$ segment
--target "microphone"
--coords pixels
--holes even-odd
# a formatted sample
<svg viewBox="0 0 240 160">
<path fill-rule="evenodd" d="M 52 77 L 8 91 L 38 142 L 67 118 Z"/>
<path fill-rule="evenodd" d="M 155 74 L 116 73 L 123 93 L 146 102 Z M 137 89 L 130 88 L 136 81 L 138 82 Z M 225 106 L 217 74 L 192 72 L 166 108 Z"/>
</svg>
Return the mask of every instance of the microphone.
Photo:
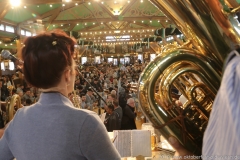
<svg viewBox="0 0 240 160">
<path fill-rule="evenodd" d="M 14 64 L 17 60 L 18 61 L 20 60 L 13 55 L 7 50 L 3 50 L 1 51 L 1 55 L 4 59 L 8 59 L 14 62 Z"/>
</svg>

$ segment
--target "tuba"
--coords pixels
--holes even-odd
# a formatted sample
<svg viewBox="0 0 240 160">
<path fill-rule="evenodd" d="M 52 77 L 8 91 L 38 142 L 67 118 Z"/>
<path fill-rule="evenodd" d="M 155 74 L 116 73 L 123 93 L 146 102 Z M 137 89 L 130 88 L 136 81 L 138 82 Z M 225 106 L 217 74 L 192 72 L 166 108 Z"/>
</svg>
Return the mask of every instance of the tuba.
<svg viewBox="0 0 240 160">
<path fill-rule="evenodd" d="M 7 99 L 6 97 L 5 103 L 6 101 L 6 105 L 5 107 L 6 111 L 4 115 L 5 115 L 3 119 L 4 119 L 4 125 L 5 125 L 13 119 L 15 114 L 18 109 L 22 107 L 21 103 L 21 99 L 19 95 L 15 94 L 11 96 L 10 95 Z"/>
<path fill-rule="evenodd" d="M 138 86 L 138 97 L 140 106 L 147 119 L 153 124 L 154 128 L 160 132 L 166 139 L 170 136 L 175 136 L 185 148 L 197 155 L 201 155 L 203 135 L 207 125 L 213 102 L 221 83 L 222 69 L 224 64 L 224 60 L 229 52 L 240 43 L 240 37 L 238 33 L 238 22 L 235 17 L 238 8 L 229 8 L 230 2 L 226 6 L 225 1 L 213 0 L 148 0 L 163 12 L 175 25 L 183 34 L 185 38 L 185 42 L 181 46 L 177 45 L 172 45 L 163 51 L 151 62 L 146 66 L 139 79 Z M 185 100 L 180 106 L 175 104 L 176 97 L 172 93 L 173 87 L 180 91 Z M 238 5 L 233 6 L 238 7 Z"/>
</svg>

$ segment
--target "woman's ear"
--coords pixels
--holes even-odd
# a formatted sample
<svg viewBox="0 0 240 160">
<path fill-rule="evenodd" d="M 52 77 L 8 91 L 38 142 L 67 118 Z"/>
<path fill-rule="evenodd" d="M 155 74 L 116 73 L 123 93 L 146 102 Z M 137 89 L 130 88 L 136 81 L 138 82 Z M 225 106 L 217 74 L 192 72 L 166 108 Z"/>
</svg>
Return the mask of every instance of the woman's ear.
<svg viewBox="0 0 240 160">
<path fill-rule="evenodd" d="M 65 79 L 67 83 L 69 83 L 71 79 L 70 70 L 67 70 L 65 73 Z"/>
</svg>

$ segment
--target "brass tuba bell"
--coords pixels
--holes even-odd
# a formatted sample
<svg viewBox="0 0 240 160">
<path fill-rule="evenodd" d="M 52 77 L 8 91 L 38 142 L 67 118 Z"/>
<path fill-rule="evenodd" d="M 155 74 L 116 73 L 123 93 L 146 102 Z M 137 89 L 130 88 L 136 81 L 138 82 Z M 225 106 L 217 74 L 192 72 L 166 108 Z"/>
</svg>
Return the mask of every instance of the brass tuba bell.
<svg viewBox="0 0 240 160">
<path fill-rule="evenodd" d="M 201 155 L 203 134 L 207 125 L 213 102 L 221 82 L 222 70 L 224 60 L 227 55 L 240 41 L 239 35 L 237 31 L 239 29 L 237 20 L 234 17 L 237 9 L 230 10 L 226 4 L 217 0 L 149 0 L 166 15 L 184 35 L 186 42 L 179 46 L 173 46 L 164 51 L 151 62 L 147 66 L 142 73 L 139 79 L 138 86 L 139 84 L 138 95 L 139 103 L 142 110 L 148 119 L 153 125 L 167 139 L 170 135 L 174 136 L 190 151 L 197 155 Z M 186 100 L 182 105 L 175 105 L 175 98 L 171 92 L 173 88 L 176 88 Z"/>
</svg>

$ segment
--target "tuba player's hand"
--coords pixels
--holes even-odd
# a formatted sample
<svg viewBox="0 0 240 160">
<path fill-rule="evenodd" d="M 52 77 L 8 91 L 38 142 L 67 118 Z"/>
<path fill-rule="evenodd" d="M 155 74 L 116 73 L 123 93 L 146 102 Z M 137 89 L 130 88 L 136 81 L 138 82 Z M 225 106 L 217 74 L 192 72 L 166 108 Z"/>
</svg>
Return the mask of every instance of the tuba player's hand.
<svg viewBox="0 0 240 160">
<path fill-rule="evenodd" d="M 193 153 L 192 153 L 185 149 L 182 145 L 175 137 L 171 136 L 172 137 L 169 137 L 168 141 L 170 144 L 176 151 L 173 157 L 173 160 L 185 159 L 192 160 L 197 160 L 195 159 L 190 159 L 189 157 L 193 156 Z"/>
</svg>

